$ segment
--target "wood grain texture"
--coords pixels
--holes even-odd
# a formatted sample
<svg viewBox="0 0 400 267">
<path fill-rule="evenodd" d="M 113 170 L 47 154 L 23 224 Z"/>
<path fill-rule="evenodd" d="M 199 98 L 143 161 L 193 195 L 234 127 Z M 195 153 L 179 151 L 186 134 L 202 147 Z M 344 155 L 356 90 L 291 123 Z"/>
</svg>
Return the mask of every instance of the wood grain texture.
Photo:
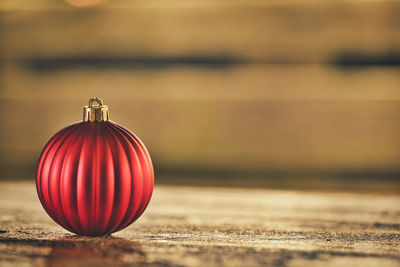
<svg viewBox="0 0 400 267">
<path fill-rule="evenodd" d="M 396 196 L 381 196 L 368 194 L 358 195 L 285 191 L 201 188 L 160 186 L 156 187 L 154 197 L 144 215 L 132 226 L 110 237 L 102 238 L 88 238 L 72 235 L 57 225 L 46 215 L 37 198 L 33 182 L 1 182 L 0 190 L 0 265 L 51 266 L 59 265 L 68 266 L 106 265 L 197 266 L 241 266 L 245 265 L 258 266 L 366 266 L 398 266 L 400 262 L 400 198 Z"/>
</svg>

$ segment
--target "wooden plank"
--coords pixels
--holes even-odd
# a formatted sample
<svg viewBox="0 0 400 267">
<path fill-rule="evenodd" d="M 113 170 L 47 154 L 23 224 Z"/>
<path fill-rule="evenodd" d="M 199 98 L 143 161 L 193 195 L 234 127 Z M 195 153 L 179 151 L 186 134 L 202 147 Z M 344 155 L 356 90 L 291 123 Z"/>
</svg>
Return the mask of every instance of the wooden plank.
<svg viewBox="0 0 400 267">
<path fill-rule="evenodd" d="M 399 3 L 390 1 L 346 1 L 339 4 L 334 1 L 314 1 L 310 4 L 301 4 L 301 2 L 259 1 L 249 4 L 245 1 L 219 4 L 213 0 L 199 6 L 195 1 L 186 4 L 180 1 L 175 4 L 146 4 L 136 1 L 122 9 L 115 0 L 115 7 L 113 2 L 101 8 L 90 9 L 54 8 L 43 9 L 35 10 L 8 9 L 2 12 L 2 33 L 1 44 L 5 52 L 3 56 L 9 59 L 17 59 L 29 57 L 64 57 L 75 56 L 114 57 L 130 57 L 134 59 L 141 56 L 162 57 L 196 56 L 225 57 L 243 60 L 269 62 L 330 62 L 342 57 L 348 53 L 358 53 L 362 55 L 390 56 L 398 54 L 400 49 L 400 29 L 398 25 Z"/>
<path fill-rule="evenodd" d="M 19 183 L 0 183 L 0 208 L 2 212 L 0 219 L 0 265 L 74 266 L 111 265 L 115 266 L 138 265 L 199 266 L 241 266 L 245 265 L 260 266 L 398 266 L 400 262 L 400 227 L 398 223 L 400 215 L 400 198 L 395 195 L 388 196 L 321 193 L 286 191 L 243 190 L 181 187 L 157 187 L 153 198 L 147 210 L 138 221 L 124 230 L 109 237 L 91 238 L 72 235 L 52 221 L 42 208 L 36 195 L 34 184 L 29 182 Z"/>
</svg>

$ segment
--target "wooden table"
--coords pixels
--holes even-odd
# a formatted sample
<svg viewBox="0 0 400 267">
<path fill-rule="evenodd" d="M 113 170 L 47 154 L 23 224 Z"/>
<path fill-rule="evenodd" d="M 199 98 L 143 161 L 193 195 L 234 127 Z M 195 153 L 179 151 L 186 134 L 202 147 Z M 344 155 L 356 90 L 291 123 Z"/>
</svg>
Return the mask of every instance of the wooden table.
<svg viewBox="0 0 400 267">
<path fill-rule="evenodd" d="M 192 266 L 249 266 L 253 265 L 298 266 L 400 266 L 400 197 L 395 195 L 349 194 L 308 192 L 161 186 L 156 187 L 153 198 L 146 212 L 137 222 L 126 229 L 109 237 L 97 238 L 79 237 L 64 230 L 50 219 L 42 208 L 36 195 L 34 182 L 0 182 L 0 266 L 107 266 L 111 265 Z"/>
</svg>

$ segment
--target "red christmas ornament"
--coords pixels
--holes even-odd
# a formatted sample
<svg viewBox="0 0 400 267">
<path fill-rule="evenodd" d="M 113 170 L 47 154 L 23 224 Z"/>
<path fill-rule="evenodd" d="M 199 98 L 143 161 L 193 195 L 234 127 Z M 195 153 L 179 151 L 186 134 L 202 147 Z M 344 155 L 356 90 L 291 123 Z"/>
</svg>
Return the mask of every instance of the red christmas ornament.
<svg viewBox="0 0 400 267">
<path fill-rule="evenodd" d="M 146 208 L 151 198 L 154 182 L 154 176 L 152 164 L 149 154 L 141 141 L 132 132 L 108 119 L 108 107 L 103 105 L 102 100 L 98 98 L 91 98 L 88 106 L 84 106 L 84 121 L 73 124 L 61 130 L 53 136 L 42 151 L 37 168 L 37 176 L 36 181 L 38 196 L 44 208 L 51 218 L 66 229 L 79 235 L 94 236 L 104 236 L 123 229 L 139 218 Z"/>
</svg>

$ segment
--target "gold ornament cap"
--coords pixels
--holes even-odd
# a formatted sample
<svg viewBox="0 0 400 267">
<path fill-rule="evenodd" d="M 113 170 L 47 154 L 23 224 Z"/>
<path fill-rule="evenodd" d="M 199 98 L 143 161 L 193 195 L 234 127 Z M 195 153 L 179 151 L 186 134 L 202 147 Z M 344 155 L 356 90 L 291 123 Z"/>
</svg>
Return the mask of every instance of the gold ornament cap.
<svg viewBox="0 0 400 267">
<path fill-rule="evenodd" d="M 89 101 L 89 105 L 88 106 L 84 106 L 83 120 L 86 122 L 96 122 L 108 121 L 109 119 L 109 115 L 108 106 L 104 105 L 103 106 L 103 102 L 100 98 L 96 97 L 92 97 Z"/>
</svg>

